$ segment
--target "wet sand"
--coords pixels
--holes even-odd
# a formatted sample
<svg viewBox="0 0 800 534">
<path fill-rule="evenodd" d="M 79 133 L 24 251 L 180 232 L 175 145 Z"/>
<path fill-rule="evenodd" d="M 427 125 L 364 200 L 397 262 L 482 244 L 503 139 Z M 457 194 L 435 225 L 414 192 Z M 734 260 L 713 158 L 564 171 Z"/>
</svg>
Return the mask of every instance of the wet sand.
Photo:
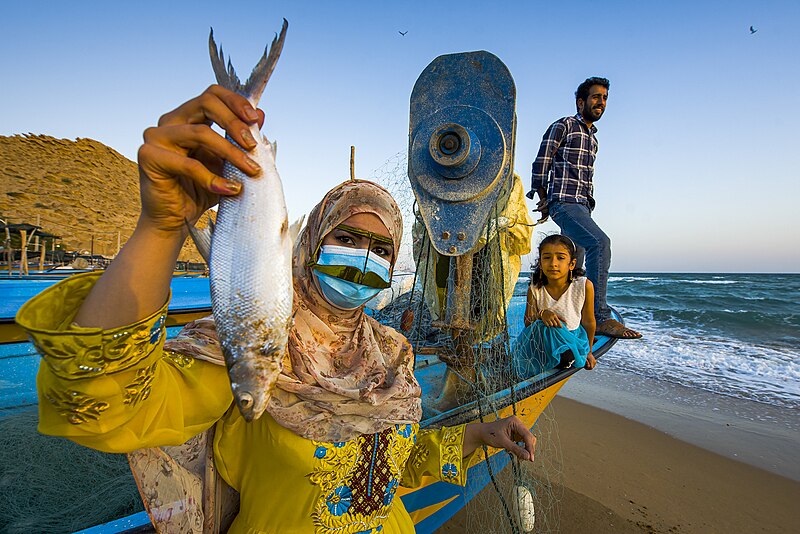
<svg viewBox="0 0 800 534">
<path fill-rule="evenodd" d="M 539 437 L 543 459 L 531 472 L 550 478 L 559 501 L 556 524 L 538 527 L 534 532 L 593 533 L 698 533 L 796 533 L 800 527 L 800 486 L 796 474 L 800 436 L 795 433 L 785 409 L 769 415 L 782 421 L 753 421 L 749 409 L 770 414 L 770 408 L 758 403 L 752 404 L 695 398 L 687 404 L 634 376 L 623 373 L 579 373 L 568 383 L 546 412 L 548 428 L 544 424 Z M 485 532 L 498 529 L 478 529 L 465 510 L 438 531 L 442 533 Z M 652 427 L 611 412 L 609 408 L 647 421 Z M 604 409 L 573 400 L 588 400 Z M 703 443 L 705 449 L 688 441 Z M 681 391 L 679 397 L 684 398 L 688 392 Z"/>
</svg>

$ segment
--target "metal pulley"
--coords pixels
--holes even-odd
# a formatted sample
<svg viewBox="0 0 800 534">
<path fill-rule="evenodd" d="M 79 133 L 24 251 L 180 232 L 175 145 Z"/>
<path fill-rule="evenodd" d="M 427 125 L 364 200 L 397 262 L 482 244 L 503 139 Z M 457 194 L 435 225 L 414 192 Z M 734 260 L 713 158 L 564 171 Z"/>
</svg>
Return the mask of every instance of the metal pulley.
<svg viewBox="0 0 800 534">
<path fill-rule="evenodd" d="M 474 248 L 496 202 L 504 201 L 510 190 L 513 162 L 516 120 L 515 111 L 515 86 L 508 68 L 494 55 L 485 51 L 440 55 L 428 65 L 419 77 L 412 92 L 410 106 L 409 160 L 408 168 L 409 177 L 420 211 L 434 248 L 442 255 L 460 256 Z"/>
</svg>

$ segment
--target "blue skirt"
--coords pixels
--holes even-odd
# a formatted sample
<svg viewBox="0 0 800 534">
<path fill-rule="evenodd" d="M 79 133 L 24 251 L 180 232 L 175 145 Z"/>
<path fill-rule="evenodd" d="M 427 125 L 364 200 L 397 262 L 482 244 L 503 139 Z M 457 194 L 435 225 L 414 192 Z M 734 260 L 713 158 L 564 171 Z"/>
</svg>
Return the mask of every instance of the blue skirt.
<svg viewBox="0 0 800 534">
<path fill-rule="evenodd" d="M 567 351 L 571 351 L 574 357 L 574 366 L 578 368 L 584 367 L 590 349 L 587 334 L 584 328 L 580 325 L 577 329 L 570 331 L 565 326 L 557 327 L 547 327 L 540 319 L 527 326 L 516 340 L 512 353 L 512 366 L 517 375 L 521 379 L 529 378 L 542 372 L 557 367 L 561 361 L 561 355 Z"/>
</svg>

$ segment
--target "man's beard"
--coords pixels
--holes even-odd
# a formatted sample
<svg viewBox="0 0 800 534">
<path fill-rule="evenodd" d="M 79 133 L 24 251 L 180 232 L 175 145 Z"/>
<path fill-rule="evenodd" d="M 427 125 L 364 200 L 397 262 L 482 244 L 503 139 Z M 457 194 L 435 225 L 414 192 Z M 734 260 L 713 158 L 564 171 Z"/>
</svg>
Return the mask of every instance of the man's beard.
<svg viewBox="0 0 800 534">
<path fill-rule="evenodd" d="M 599 120 L 602 116 L 604 112 L 604 109 L 594 109 L 586 104 L 583 110 L 582 115 L 585 119 L 589 119 L 593 122 Z"/>
</svg>

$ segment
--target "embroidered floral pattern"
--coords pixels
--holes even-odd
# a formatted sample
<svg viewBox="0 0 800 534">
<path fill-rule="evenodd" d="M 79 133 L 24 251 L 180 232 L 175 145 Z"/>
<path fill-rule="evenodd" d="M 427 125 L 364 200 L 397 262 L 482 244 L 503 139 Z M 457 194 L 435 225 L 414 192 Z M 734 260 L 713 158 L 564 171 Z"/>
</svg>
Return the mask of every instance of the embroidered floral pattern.
<svg viewBox="0 0 800 534">
<path fill-rule="evenodd" d="M 125 393 L 123 399 L 123 404 L 134 406 L 149 397 L 151 390 L 151 385 L 155 375 L 156 363 L 146 368 L 138 370 L 135 378 L 133 382 L 125 387 Z"/>
<path fill-rule="evenodd" d="M 347 512 L 351 506 L 352 496 L 352 490 L 346 486 L 340 486 L 334 490 L 332 494 L 327 497 L 327 506 L 330 513 L 335 516 L 340 516 Z"/>
<path fill-rule="evenodd" d="M 393 499 L 398 486 L 398 479 L 394 479 L 389 482 L 384 493 L 383 502 L 384 505 L 390 505 Z"/>
<path fill-rule="evenodd" d="M 414 450 L 413 455 L 410 462 L 415 469 L 419 469 L 428 458 L 429 454 L 429 448 L 420 448 Z"/>
<path fill-rule="evenodd" d="M 45 394 L 45 398 L 53 405 L 60 415 L 64 416 L 71 424 L 78 425 L 91 420 L 92 421 L 97 420 L 102 413 L 109 408 L 109 404 L 105 402 L 99 401 L 80 392 L 72 390 L 58 390 L 50 389 Z"/>
<path fill-rule="evenodd" d="M 180 368 L 184 369 L 188 369 L 194 364 L 195 360 L 192 356 L 187 355 L 183 354 L 170 350 L 165 350 L 163 353 L 163 358 L 170 360 L 174 365 Z"/>
<path fill-rule="evenodd" d="M 458 475 L 458 469 L 456 465 L 452 463 L 447 463 L 442 466 L 442 475 L 445 480 L 455 479 Z"/>
<path fill-rule="evenodd" d="M 314 471 L 309 475 L 310 481 L 321 488 L 321 497 L 311 515 L 318 534 L 354 534 L 362 532 L 380 532 L 384 521 L 389 515 L 402 472 L 413 447 L 417 425 L 396 425 L 376 434 L 362 435 L 350 441 L 333 443 L 316 442 Z"/>
<path fill-rule="evenodd" d="M 166 315 L 162 314 L 156 322 L 150 329 L 150 338 L 149 342 L 151 345 L 157 343 L 160 339 L 164 330 L 164 326 L 166 319 Z"/>
<path fill-rule="evenodd" d="M 411 458 L 410 458 L 409 462 L 415 469 L 419 469 L 428 458 L 430 453 L 429 449 L 426 447 L 419 447 L 413 449 Z M 415 434 L 414 439 L 414 443 L 416 443 L 418 437 L 421 437 L 434 431 L 430 429 L 424 429 Z"/>
<path fill-rule="evenodd" d="M 45 333 L 30 332 L 33 343 L 55 375 L 61 378 L 74 379 L 90 377 L 117 372 L 134 366 L 152 354 L 162 336 L 163 326 L 163 310 L 156 314 L 133 325 L 127 327 L 101 332 L 79 333 L 67 331 L 60 335 Z M 152 341 L 154 334 L 159 334 L 155 342 Z"/>
</svg>

